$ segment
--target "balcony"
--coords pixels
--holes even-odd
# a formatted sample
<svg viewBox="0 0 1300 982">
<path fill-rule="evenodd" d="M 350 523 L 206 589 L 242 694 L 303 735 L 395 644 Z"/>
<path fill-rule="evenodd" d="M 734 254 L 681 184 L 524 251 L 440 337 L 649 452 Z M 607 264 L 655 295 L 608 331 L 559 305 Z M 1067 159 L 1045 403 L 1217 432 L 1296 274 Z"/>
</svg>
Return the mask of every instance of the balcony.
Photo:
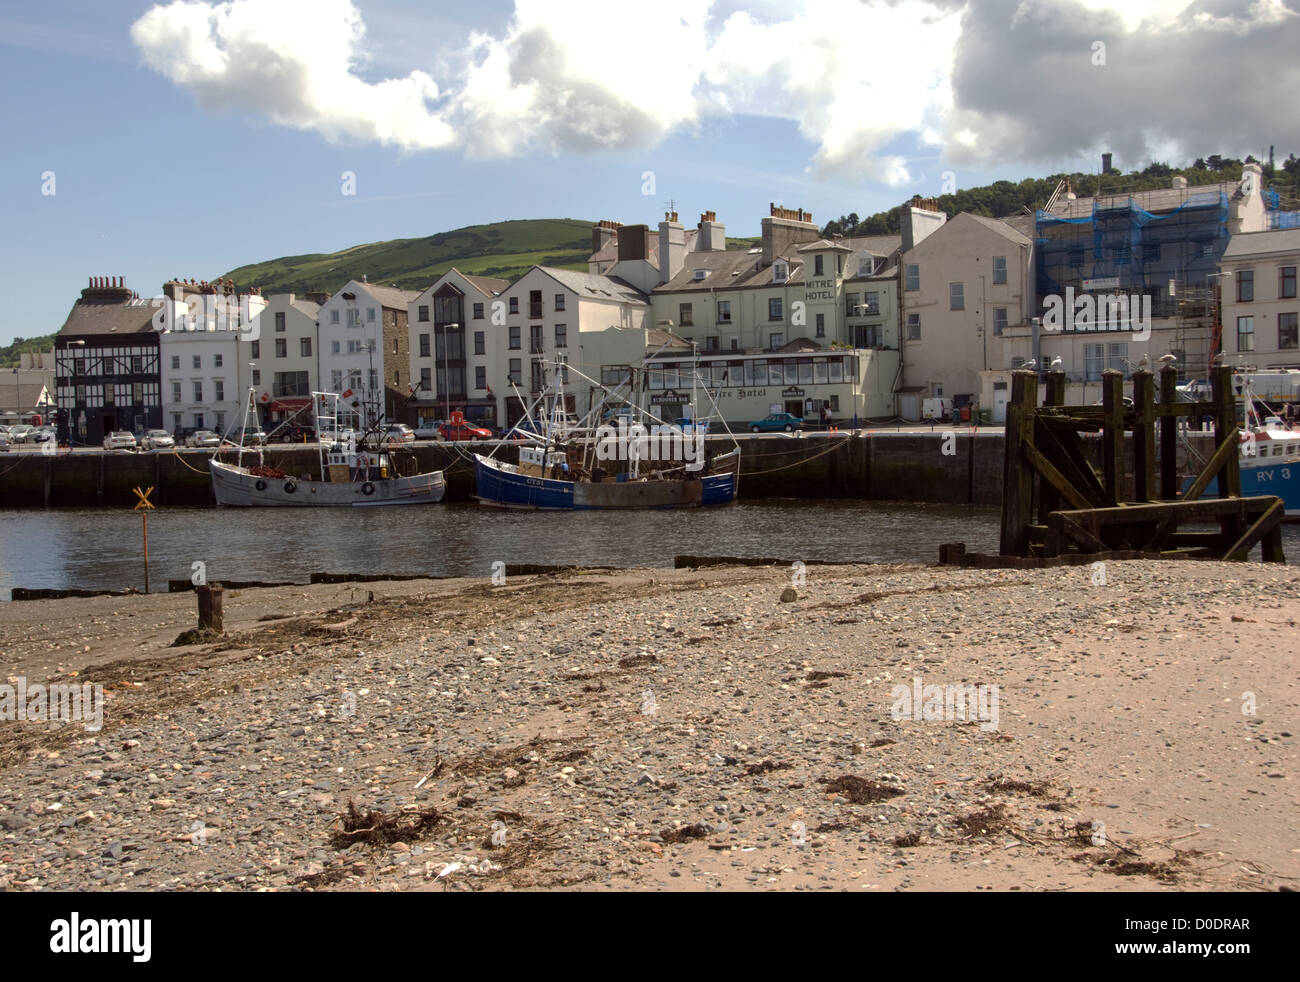
<svg viewBox="0 0 1300 982">
<path fill-rule="evenodd" d="M 851 317 L 868 317 L 880 315 L 880 307 L 878 302 L 874 303 L 863 303 L 848 305 L 846 311 L 846 316 Z"/>
</svg>

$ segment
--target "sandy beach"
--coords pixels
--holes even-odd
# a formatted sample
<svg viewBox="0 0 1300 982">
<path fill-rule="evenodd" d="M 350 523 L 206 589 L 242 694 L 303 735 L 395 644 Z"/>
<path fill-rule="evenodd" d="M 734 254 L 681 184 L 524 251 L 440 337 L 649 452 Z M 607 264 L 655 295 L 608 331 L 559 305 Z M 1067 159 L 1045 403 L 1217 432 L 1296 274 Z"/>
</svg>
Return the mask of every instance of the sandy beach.
<svg viewBox="0 0 1300 982">
<path fill-rule="evenodd" d="M 1278 566 L 1139 561 L 1091 567 L 997 571 L 916 566 L 840 566 L 764 567 L 572 572 L 537 576 L 276 588 L 226 592 L 224 637 L 203 645 L 171 646 L 196 620 L 192 593 L 0 604 L 0 664 L 7 682 L 102 685 L 104 727 L 16 720 L 0 724 L 0 888 L 11 890 L 868 890 L 1280 890 L 1300 886 L 1297 756 L 1300 571 Z M 952 714 L 952 694 L 975 696 L 975 711 Z"/>
</svg>

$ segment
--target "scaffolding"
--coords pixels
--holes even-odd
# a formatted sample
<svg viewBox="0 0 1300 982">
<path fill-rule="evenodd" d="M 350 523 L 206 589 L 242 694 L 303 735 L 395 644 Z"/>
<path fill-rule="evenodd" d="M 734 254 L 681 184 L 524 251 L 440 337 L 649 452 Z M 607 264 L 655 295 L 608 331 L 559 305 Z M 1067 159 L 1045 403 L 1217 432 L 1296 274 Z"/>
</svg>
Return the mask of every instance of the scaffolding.
<svg viewBox="0 0 1300 982">
<path fill-rule="evenodd" d="M 1229 201 L 1225 190 L 1186 192 L 1175 208 L 1157 213 L 1144 209 L 1134 195 L 1117 195 L 1094 198 L 1088 214 L 1071 217 L 1036 211 L 1037 283 L 1039 296 L 1062 295 L 1070 286 L 1078 293 L 1094 287 L 1086 281 L 1104 281 L 1106 290 L 1153 296 L 1153 317 L 1177 317 L 1177 287 L 1207 287 L 1228 242 Z M 1171 280 L 1177 285 L 1174 296 L 1166 288 Z"/>
</svg>

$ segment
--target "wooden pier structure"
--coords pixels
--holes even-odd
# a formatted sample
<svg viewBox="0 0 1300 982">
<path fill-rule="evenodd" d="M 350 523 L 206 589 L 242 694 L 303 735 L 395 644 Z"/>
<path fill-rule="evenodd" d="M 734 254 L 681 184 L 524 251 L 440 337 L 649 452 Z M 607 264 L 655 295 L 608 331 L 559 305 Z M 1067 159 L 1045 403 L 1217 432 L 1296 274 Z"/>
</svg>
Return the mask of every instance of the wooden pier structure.
<svg viewBox="0 0 1300 982">
<path fill-rule="evenodd" d="M 1281 531 L 1284 505 L 1276 496 L 1241 498 L 1239 447 L 1241 439 L 1229 366 L 1212 369 L 1212 403 L 1178 402 L 1176 370 L 1170 365 L 1160 371 L 1160 400 L 1156 402 L 1154 374 L 1143 369 L 1132 375 L 1132 405 L 1125 405 L 1122 373 L 1110 369 L 1102 375 L 1103 398 L 1101 406 L 1064 406 L 1065 372 L 1048 372 L 1042 406 L 1038 405 L 1039 377 L 1032 371 L 1015 371 L 1007 410 L 1000 552 L 1002 556 L 1044 560 L 1131 555 L 1244 561 L 1255 546 L 1261 544 L 1263 561 L 1285 563 Z M 1202 471 L 1182 495 L 1177 464 L 1178 426 L 1182 418 L 1198 424 L 1207 417 L 1214 420 L 1217 447 Z M 1101 433 L 1101 467 L 1094 466 L 1081 433 Z M 1126 499 L 1125 434 L 1131 432 L 1133 496 Z M 1217 476 L 1217 498 L 1201 499 Z M 1183 526 L 1218 524 L 1217 531 Z"/>
</svg>

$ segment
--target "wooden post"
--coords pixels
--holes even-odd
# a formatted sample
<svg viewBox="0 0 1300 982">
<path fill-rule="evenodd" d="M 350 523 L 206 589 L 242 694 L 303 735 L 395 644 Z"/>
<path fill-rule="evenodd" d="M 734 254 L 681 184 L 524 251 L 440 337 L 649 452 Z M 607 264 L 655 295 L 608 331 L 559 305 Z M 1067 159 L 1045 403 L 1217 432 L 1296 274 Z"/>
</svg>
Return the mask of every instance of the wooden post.
<svg viewBox="0 0 1300 982">
<path fill-rule="evenodd" d="M 1124 477 L 1123 455 L 1124 435 L 1123 374 L 1116 370 L 1105 370 L 1102 377 L 1103 400 L 1103 480 L 1108 502 L 1112 506 L 1118 506 L 1124 499 L 1123 481 Z"/>
<path fill-rule="evenodd" d="M 1062 370 L 1054 370 L 1047 375 L 1043 401 L 1043 407 L 1062 407 L 1065 403 L 1066 373 Z M 1047 526 L 1047 516 L 1060 508 L 1061 497 L 1048 481 L 1039 481 L 1039 492 L 1038 524 Z"/>
<path fill-rule="evenodd" d="M 198 605 L 198 625 L 200 630 L 209 630 L 221 634 L 223 630 L 223 588 L 219 583 L 198 587 L 196 592 Z"/>
<path fill-rule="evenodd" d="M 1215 369 L 1212 378 L 1215 408 L 1216 439 L 1220 442 L 1236 428 L 1236 401 L 1232 386 L 1232 370 L 1230 366 L 1220 366 Z M 1241 489 L 1239 463 L 1239 451 L 1229 455 L 1223 468 L 1218 475 L 1219 498 L 1241 497 Z"/>
<path fill-rule="evenodd" d="M 1038 375 L 1025 371 L 1014 371 L 1012 377 L 1012 393 L 1008 404 L 1005 432 L 1004 476 L 1004 495 L 1000 547 L 1001 555 L 1022 556 L 1026 554 L 1028 527 L 1032 509 L 1033 471 L 1023 461 L 1022 444 L 1032 444 L 1034 416 L 1037 400 Z"/>
<path fill-rule="evenodd" d="M 1177 436 L 1178 418 L 1171 416 L 1165 416 L 1160 419 L 1160 469 L 1161 497 L 1165 500 L 1174 500 L 1178 497 Z M 1173 405 L 1178 401 L 1177 388 L 1177 370 L 1171 365 L 1167 365 L 1160 371 L 1160 401 L 1162 405 Z"/>
<path fill-rule="evenodd" d="M 148 543 L 147 516 L 147 511 L 142 510 L 143 544 L 144 578 L 144 591 L 147 595 L 150 591 L 149 574 Z"/>
<path fill-rule="evenodd" d="M 1149 371 L 1141 370 L 1133 375 L 1133 396 L 1136 412 L 1133 435 L 1135 502 L 1148 502 L 1156 499 L 1154 377 Z"/>
</svg>

